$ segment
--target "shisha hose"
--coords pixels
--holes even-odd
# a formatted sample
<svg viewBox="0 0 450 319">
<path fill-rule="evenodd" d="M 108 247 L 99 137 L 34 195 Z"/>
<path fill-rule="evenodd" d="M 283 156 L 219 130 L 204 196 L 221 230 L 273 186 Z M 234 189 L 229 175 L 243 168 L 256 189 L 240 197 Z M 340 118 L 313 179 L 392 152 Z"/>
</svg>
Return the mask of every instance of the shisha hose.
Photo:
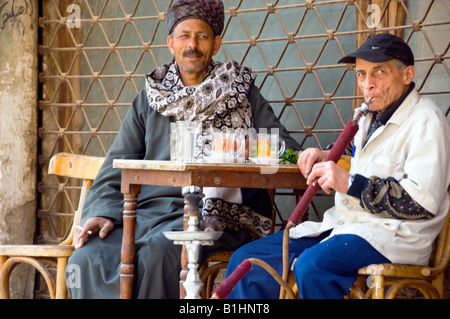
<svg viewBox="0 0 450 319">
<path fill-rule="evenodd" d="M 213 294 L 213 298 L 225 298 L 234 287 L 251 268 L 251 263 L 257 263 L 264 264 L 264 268 L 281 284 L 280 294 L 280 298 L 284 298 L 287 291 L 292 298 L 292 291 L 286 283 L 289 271 L 289 229 L 293 227 L 299 223 L 300 219 L 306 211 L 312 200 L 318 191 L 320 187 L 317 182 L 310 184 L 291 215 L 284 231 L 283 240 L 283 271 L 282 278 L 278 278 L 279 276 L 270 266 L 259 260 L 254 258 L 244 260 L 222 284 L 217 288 Z M 330 151 L 327 155 L 324 161 L 332 161 L 336 163 L 344 153 L 346 149 L 353 139 L 359 129 L 358 122 L 362 116 L 366 114 L 369 109 L 371 98 L 369 97 L 356 111 L 353 119 L 348 122 Z"/>
<path fill-rule="evenodd" d="M 212 292 L 211 299 L 225 299 L 235 286 L 251 269 L 253 265 L 257 265 L 261 267 L 265 270 L 284 288 L 288 295 L 291 299 L 295 299 L 295 295 L 292 289 L 272 267 L 265 262 L 259 259 L 254 258 L 250 258 L 244 260 L 216 289 Z"/>
</svg>

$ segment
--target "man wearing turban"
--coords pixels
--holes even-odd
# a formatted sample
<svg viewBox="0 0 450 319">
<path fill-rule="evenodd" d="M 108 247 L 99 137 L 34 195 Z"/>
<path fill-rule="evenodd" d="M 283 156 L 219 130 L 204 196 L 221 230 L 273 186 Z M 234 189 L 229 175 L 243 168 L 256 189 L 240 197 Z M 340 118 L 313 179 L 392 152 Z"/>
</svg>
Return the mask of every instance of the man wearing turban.
<svg viewBox="0 0 450 319">
<path fill-rule="evenodd" d="M 254 84 L 255 76 L 250 70 L 234 61 L 216 62 L 211 58 L 219 51 L 222 41 L 221 35 L 224 24 L 224 8 L 221 0 L 180 0 L 170 7 L 166 15 L 169 34 L 167 41 L 169 49 L 175 58 L 147 75 L 145 86 L 136 96 L 107 155 L 105 162 L 86 198 L 82 214 L 83 230 L 67 269 L 79 269 L 80 281 L 73 285 L 67 285 L 71 298 L 119 298 L 120 253 L 122 238 L 123 195 L 120 191 L 120 170 L 112 168 L 113 159 L 170 160 L 169 142 L 170 122 L 200 120 L 204 130 L 277 128 L 288 149 L 299 149 L 299 145 L 290 136 L 274 114 L 272 109 Z M 136 250 L 133 298 L 178 298 L 181 248 L 165 238 L 163 231 L 183 231 L 183 213 L 184 201 L 180 188 L 147 185 L 142 187 L 138 199 L 135 238 Z M 254 239 L 267 235 L 270 230 L 271 214 L 270 198 L 265 190 L 239 189 L 209 189 L 204 201 L 202 216 L 216 218 L 223 234 L 212 246 L 203 246 L 202 251 L 202 260 L 216 250 L 233 250 Z"/>
</svg>

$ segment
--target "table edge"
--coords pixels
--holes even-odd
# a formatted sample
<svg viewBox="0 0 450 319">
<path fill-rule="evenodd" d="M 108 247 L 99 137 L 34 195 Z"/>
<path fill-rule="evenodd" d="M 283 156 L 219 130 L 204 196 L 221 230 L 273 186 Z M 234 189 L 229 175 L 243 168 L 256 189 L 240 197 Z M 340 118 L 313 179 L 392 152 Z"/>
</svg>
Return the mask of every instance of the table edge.
<svg viewBox="0 0 450 319">
<path fill-rule="evenodd" d="M 167 171 L 207 170 L 209 169 L 213 170 L 248 171 L 262 171 L 260 170 L 275 171 L 294 172 L 299 171 L 298 165 L 292 164 L 263 165 L 259 164 L 245 164 L 211 163 L 198 163 L 176 162 L 170 161 L 148 160 L 122 159 L 114 159 L 112 167 L 122 169 L 156 170 Z"/>
</svg>

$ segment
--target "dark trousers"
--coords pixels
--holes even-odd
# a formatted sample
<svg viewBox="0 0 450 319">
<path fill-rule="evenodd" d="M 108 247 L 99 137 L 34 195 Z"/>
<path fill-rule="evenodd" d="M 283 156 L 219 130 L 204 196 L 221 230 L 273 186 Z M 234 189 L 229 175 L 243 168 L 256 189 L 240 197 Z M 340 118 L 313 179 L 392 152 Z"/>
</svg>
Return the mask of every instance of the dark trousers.
<svg viewBox="0 0 450 319">
<path fill-rule="evenodd" d="M 358 269 L 372 264 L 389 263 L 390 261 L 373 248 L 367 241 L 357 235 L 336 235 L 326 240 L 323 239 L 329 236 L 330 230 L 317 237 L 306 237 L 289 240 L 289 255 L 290 265 L 297 257 L 293 270 L 301 299 L 335 299 L 342 298 L 348 293 L 351 286 L 356 280 L 358 275 Z M 281 276 L 282 272 L 282 253 L 283 231 L 250 243 L 243 246 L 234 253 L 227 268 L 226 277 L 246 258 L 257 258 L 269 263 Z M 271 299 L 278 298 L 280 285 L 264 269 L 258 266 L 254 266 L 238 284 L 227 298 L 234 299 Z"/>
</svg>

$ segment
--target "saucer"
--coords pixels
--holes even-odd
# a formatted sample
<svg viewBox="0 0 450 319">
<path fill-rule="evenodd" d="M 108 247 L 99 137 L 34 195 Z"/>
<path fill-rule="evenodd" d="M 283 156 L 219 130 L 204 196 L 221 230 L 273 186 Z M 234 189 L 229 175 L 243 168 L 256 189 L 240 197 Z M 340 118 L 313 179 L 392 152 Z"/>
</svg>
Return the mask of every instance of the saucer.
<svg viewBox="0 0 450 319">
<path fill-rule="evenodd" d="M 259 158 L 249 157 L 249 159 L 252 163 L 264 165 L 276 165 L 283 159 L 275 158 Z"/>
</svg>

